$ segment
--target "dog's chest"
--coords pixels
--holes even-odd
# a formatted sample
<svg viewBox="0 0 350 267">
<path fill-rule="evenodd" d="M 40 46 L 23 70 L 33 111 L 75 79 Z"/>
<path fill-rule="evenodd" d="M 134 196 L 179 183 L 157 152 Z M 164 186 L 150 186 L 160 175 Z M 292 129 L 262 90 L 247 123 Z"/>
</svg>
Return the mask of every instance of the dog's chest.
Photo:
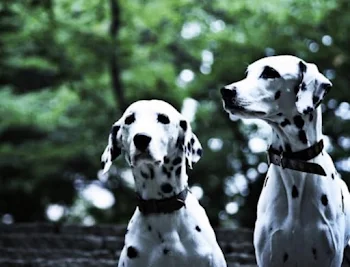
<svg viewBox="0 0 350 267">
<path fill-rule="evenodd" d="M 171 266 L 171 261 L 176 259 L 175 266 L 188 266 L 188 262 L 197 263 L 210 262 L 210 256 L 213 252 L 213 242 L 215 242 L 215 237 L 206 217 L 203 209 L 190 193 L 186 203 L 186 207 L 171 214 L 160 214 L 148 216 L 144 216 L 137 209 L 129 223 L 127 233 L 125 237 L 125 247 L 134 247 L 137 251 L 139 256 L 138 260 L 149 263 L 143 266 Z"/>
<path fill-rule="evenodd" d="M 259 201 L 258 210 L 258 220 L 260 215 L 267 214 L 268 217 L 272 217 L 282 225 L 287 221 L 290 223 L 302 224 L 305 222 L 324 220 L 332 221 L 337 217 L 342 208 L 342 196 L 338 181 L 339 178 L 332 162 L 327 154 L 316 158 L 320 165 L 325 167 L 326 176 L 322 176 L 314 174 L 296 171 L 288 169 L 283 169 L 275 165 L 271 165 L 267 174 L 267 178 L 264 185 Z"/>
<path fill-rule="evenodd" d="M 326 263 L 335 253 L 337 244 L 344 244 L 344 217 L 345 219 L 343 194 L 339 185 L 339 178 L 336 172 L 333 164 L 329 157 L 318 158 L 321 166 L 328 166 L 325 169 L 327 176 L 318 176 L 285 169 L 281 171 L 278 167 L 271 165 L 269 169 L 266 181 L 259 200 L 257 220 L 254 235 L 254 241 L 257 251 L 268 258 L 273 255 L 272 262 L 280 262 L 275 266 L 279 266 L 285 262 L 292 263 L 292 257 L 298 265 L 305 266 L 310 266 L 307 264 Z"/>
</svg>

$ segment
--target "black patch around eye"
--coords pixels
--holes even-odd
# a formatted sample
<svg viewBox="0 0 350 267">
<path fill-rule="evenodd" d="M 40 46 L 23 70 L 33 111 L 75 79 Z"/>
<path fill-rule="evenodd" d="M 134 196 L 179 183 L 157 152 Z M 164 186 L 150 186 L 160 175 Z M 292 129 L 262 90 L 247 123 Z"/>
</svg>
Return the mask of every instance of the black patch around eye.
<svg viewBox="0 0 350 267">
<path fill-rule="evenodd" d="M 134 114 L 130 114 L 132 115 L 127 116 L 124 122 L 126 122 L 124 123 L 128 125 L 132 124 L 135 120 L 135 115 Z"/>
<path fill-rule="evenodd" d="M 264 70 L 263 71 L 260 76 L 260 78 L 267 79 L 272 79 L 279 78 L 281 77 L 279 73 L 274 69 L 268 66 L 265 66 Z"/>
<path fill-rule="evenodd" d="M 169 124 L 170 122 L 169 117 L 163 114 L 158 114 L 157 120 L 159 120 L 157 121 L 163 124 Z"/>
</svg>

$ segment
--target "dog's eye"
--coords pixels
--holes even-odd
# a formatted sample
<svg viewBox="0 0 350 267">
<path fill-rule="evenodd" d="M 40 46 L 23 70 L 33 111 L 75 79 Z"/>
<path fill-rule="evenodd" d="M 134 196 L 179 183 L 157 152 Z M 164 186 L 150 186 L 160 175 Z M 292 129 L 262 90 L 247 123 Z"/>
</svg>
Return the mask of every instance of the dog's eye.
<svg viewBox="0 0 350 267">
<path fill-rule="evenodd" d="M 279 73 L 274 69 L 268 66 L 265 66 L 264 70 L 263 71 L 260 76 L 260 78 L 267 79 L 272 79 L 279 78 L 281 77 Z"/>
<path fill-rule="evenodd" d="M 163 114 L 158 114 L 157 120 L 159 120 L 157 121 L 163 124 L 169 124 L 170 122 L 169 118 L 167 118 L 169 117 Z"/>
<path fill-rule="evenodd" d="M 128 116 L 127 116 L 125 120 L 125 124 L 129 125 L 133 123 L 135 120 L 135 116 L 136 115 L 132 114 Z"/>
</svg>

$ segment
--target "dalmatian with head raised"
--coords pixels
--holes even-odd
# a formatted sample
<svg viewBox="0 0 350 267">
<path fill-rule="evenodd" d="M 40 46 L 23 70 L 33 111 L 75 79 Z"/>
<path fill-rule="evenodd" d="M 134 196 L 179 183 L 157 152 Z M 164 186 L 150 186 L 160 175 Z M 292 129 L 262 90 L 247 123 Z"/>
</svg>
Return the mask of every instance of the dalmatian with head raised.
<svg viewBox="0 0 350 267">
<path fill-rule="evenodd" d="M 199 160 L 202 154 L 202 148 L 188 121 L 173 107 L 164 101 L 156 100 L 142 100 L 134 103 L 128 107 L 122 117 L 113 124 L 109 137 L 107 146 L 101 158 L 104 172 L 108 171 L 114 159 L 122 153 L 130 166 L 134 177 L 136 190 L 138 197 L 138 205 L 128 225 L 125 240 L 125 244 L 119 260 L 119 267 L 136 267 L 147 266 L 151 267 L 180 266 L 200 266 L 225 267 L 226 263 L 222 252 L 218 245 L 215 235 L 204 210 L 195 197 L 188 189 L 188 179 L 186 171 L 186 163 L 190 167 Z"/>
<path fill-rule="evenodd" d="M 248 66 L 246 78 L 228 85 L 221 89 L 224 108 L 229 114 L 233 114 L 242 118 L 258 118 L 267 122 L 272 128 L 271 144 L 268 153 L 268 157 L 270 165 L 259 200 L 257 210 L 257 219 L 254 232 L 254 243 L 258 266 L 263 267 L 279 266 L 318 267 L 340 266 L 343 258 L 343 250 L 349 241 L 350 233 L 350 200 L 348 188 L 338 175 L 332 160 L 323 147 L 322 120 L 322 114 L 320 103 L 332 85 L 330 81 L 318 71 L 316 65 L 304 61 L 296 57 L 287 55 L 263 58 Z"/>
</svg>

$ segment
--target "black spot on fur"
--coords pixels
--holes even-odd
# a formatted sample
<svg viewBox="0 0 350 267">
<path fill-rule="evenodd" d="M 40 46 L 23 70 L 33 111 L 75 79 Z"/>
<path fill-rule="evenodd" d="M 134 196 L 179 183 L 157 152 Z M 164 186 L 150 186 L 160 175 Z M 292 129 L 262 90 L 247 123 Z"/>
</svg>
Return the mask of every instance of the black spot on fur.
<svg viewBox="0 0 350 267">
<path fill-rule="evenodd" d="M 200 149 L 197 149 L 197 155 L 201 157 L 203 152 L 202 149 L 198 148 Z"/>
<path fill-rule="evenodd" d="M 118 132 L 120 128 L 120 126 L 112 126 L 111 132 L 110 133 L 112 138 L 112 142 L 113 146 L 114 146 L 118 145 L 116 143 L 116 137 Z"/>
<path fill-rule="evenodd" d="M 306 72 L 307 67 L 301 60 L 299 63 L 299 70 L 301 73 L 302 74 Z"/>
<path fill-rule="evenodd" d="M 335 176 L 332 172 L 331 176 L 334 181 Z"/>
<path fill-rule="evenodd" d="M 303 109 L 303 114 L 306 114 L 304 115 L 308 114 L 313 111 L 313 108 L 309 106 L 310 107 L 307 107 L 304 111 Z"/>
<path fill-rule="evenodd" d="M 162 244 L 164 241 L 164 240 L 160 232 L 158 232 L 158 237 L 160 240 Z"/>
<path fill-rule="evenodd" d="M 105 163 L 104 161 L 101 161 L 101 169 L 104 169 Z"/>
<path fill-rule="evenodd" d="M 278 113 L 277 116 L 283 116 L 283 113 Z"/>
<path fill-rule="evenodd" d="M 185 120 L 181 120 L 180 122 L 180 126 L 186 133 L 187 127 L 187 122 Z"/>
<path fill-rule="evenodd" d="M 145 179 L 149 179 L 149 177 L 147 173 L 146 173 L 141 170 L 140 172 L 141 176 Z"/>
<path fill-rule="evenodd" d="M 128 125 L 132 124 L 135 120 L 135 116 L 134 113 L 130 115 L 126 117 L 126 118 L 124 122 L 124 123 Z"/>
<path fill-rule="evenodd" d="M 344 214 L 344 197 L 341 189 L 341 195 L 342 207 L 342 211 Z"/>
<path fill-rule="evenodd" d="M 283 258 L 283 262 L 285 263 L 288 259 L 289 255 L 286 253 L 284 253 Z"/>
<path fill-rule="evenodd" d="M 154 175 L 154 170 L 151 166 L 149 169 L 149 175 L 150 179 L 154 179 L 155 173 Z"/>
<path fill-rule="evenodd" d="M 191 145 L 193 145 L 195 141 L 193 137 L 192 137 L 190 141 L 191 143 Z"/>
<path fill-rule="evenodd" d="M 279 99 L 281 95 L 281 91 L 277 91 L 275 94 L 274 99 L 275 97 L 275 100 Z"/>
<path fill-rule="evenodd" d="M 313 119 L 313 114 L 311 112 L 309 116 L 309 121 L 311 122 Z"/>
<path fill-rule="evenodd" d="M 171 173 L 167 170 L 165 166 L 162 166 L 162 170 L 165 175 L 169 178 L 171 178 Z"/>
<path fill-rule="evenodd" d="M 317 96 L 313 96 L 313 104 L 316 105 L 320 100 L 321 99 Z"/>
<path fill-rule="evenodd" d="M 187 143 L 187 150 L 190 151 L 191 151 L 192 147 L 193 146 L 189 143 Z"/>
<path fill-rule="evenodd" d="M 285 145 L 285 150 L 288 152 L 292 152 L 291 145 L 287 143 Z"/>
<path fill-rule="evenodd" d="M 182 160 L 181 157 L 178 157 L 173 160 L 173 165 L 177 165 L 181 163 Z"/>
<path fill-rule="evenodd" d="M 297 187 L 294 185 L 293 184 L 292 191 L 292 198 L 297 198 L 299 194 Z"/>
<path fill-rule="evenodd" d="M 266 176 L 263 187 L 265 187 L 269 178 L 270 177 Z"/>
<path fill-rule="evenodd" d="M 300 129 L 302 129 L 304 125 L 304 121 L 300 115 L 298 115 L 293 118 L 294 122 L 295 125 Z"/>
<path fill-rule="evenodd" d="M 312 252 L 314 260 L 317 260 L 317 252 L 316 248 L 313 247 L 312 250 Z"/>
<path fill-rule="evenodd" d="M 198 232 L 201 232 L 201 228 L 197 225 L 195 228 Z"/>
<path fill-rule="evenodd" d="M 113 146 L 110 151 L 111 155 L 111 159 L 112 161 L 118 157 L 121 153 L 121 151 L 117 146 Z"/>
<path fill-rule="evenodd" d="M 306 86 L 304 82 L 302 82 L 300 86 L 301 91 L 306 91 Z"/>
<path fill-rule="evenodd" d="M 148 231 L 152 231 L 152 229 L 151 225 L 148 225 Z"/>
<path fill-rule="evenodd" d="M 292 123 L 287 119 L 286 118 L 283 122 L 282 121 L 280 125 L 283 127 L 287 126 L 288 125 Z"/>
<path fill-rule="evenodd" d="M 176 169 L 175 174 L 176 176 L 180 176 L 181 174 L 181 170 L 182 166 L 180 166 Z"/>
<path fill-rule="evenodd" d="M 179 137 L 177 140 L 176 145 L 182 152 L 183 150 L 184 138 L 183 137 Z"/>
<path fill-rule="evenodd" d="M 132 259 L 133 258 L 139 257 L 138 256 L 138 252 L 136 248 L 132 246 L 129 246 L 127 250 L 127 256 Z"/>
<path fill-rule="evenodd" d="M 161 190 L 165 193 L 169 193 L 173 191 L 173 187 L 172 185 L 168 183 L 165 183 L 161 185 Z"/>
<path fill-rule="evenodd" d="M 327 206 L 328 204 L 328 199 L 326 194 L 323 194 L 321 197 L 321 201 L 324 206 Z"/>
<path fill-rule="evenodd" d="M 300 130 L 298 134 L 299 139 L 302 143 L 307 144 L 307 139 L 306 134 L 304 130 Z"/>
<path fill-rule="evenodd" d="M 171 251 L 167 248 L 164 248 L 163 250 L 163 254 L 166 255 Z"/>
</svg>

